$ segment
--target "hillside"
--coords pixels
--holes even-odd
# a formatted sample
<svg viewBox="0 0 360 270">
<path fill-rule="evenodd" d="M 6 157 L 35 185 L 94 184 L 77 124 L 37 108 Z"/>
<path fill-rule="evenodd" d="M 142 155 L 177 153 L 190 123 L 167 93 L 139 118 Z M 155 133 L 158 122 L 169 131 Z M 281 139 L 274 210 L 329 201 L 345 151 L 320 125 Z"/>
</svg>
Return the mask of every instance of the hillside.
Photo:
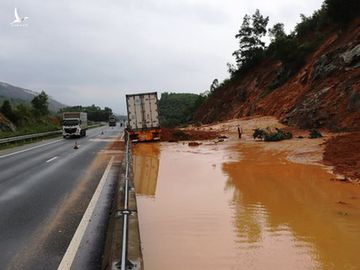
<svg viewBox="0 0 360 270">
<path fill-rule="evenodd" d="M 24 103 L 30 103 L 34 96 L 38 95 L 39 93 L 26 89 L 18 87 L 2 82 L 0 82 L 0 103 L 5 100 L 10 100 L 10 102 L 15 104 Z M 53 99 L 49 98 L 49 110 L 55 112 L 59 111 L 62 107 L 63 108 L 67 106 Z"/>
<path fill-rule="evenodd" d="M 160 122 L 162 126 L 168 127 L 172 127 L 185 124 L 191 120 L 191 116 L 195 110 L 201 97 L 197 94 L 183 93 L 171 93 L 163 92 L 159 101 L 159 112 Z"/>
<path fill-rule="evenodd" d="M 264 60 L 241 76 L 234 78 L 219 88 L 199 107 L 194 116 L 195 121 L 207 123 L 253 115 L 264 115 L 275 116 L 285 124 L 302 128 L 323 127 L 335 131 L 360 131 L 360 18 L 350 23 L 347 28 L 341 31 L 334 29 L 327 32 L 321 44 L 306 57 L 304 63 L 298 71 L 288 78 L 286 82 L 279 87 L 272 89 L 271 85 L 277 80 L 282 72 L 283 67 L 280 61 L 269 59 Z M 309 34 L 306 39 L 314 39 Z"/>
</svg>

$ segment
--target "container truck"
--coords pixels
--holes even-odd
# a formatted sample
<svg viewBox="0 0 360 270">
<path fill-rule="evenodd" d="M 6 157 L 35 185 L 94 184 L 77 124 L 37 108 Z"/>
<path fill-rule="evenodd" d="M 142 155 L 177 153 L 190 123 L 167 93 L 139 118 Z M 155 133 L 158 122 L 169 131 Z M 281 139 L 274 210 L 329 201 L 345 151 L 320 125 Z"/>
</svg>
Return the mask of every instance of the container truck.
<svg viewBox="0 0 360 270">
<path fill-rule="evenodd" d="M 63 136 L 64 138 L 73 137 L 77 137 L 86 136 L 86 132 L 88 124 L 87 123 L 87 113 L 83 112 L 64 112 L 63 115 L 63 129 L 62 127 L 63 132 Z"/>
<path fill-rule="evenodd" d="M 133 142 L 149 141 L 153 141 L 160 140 L 160 135 L 161 131 L 158 112 L 158 100 L 156 91 L 149 93 L 144 93 L 138 94 L 126 95 L 127 111 L 128 120 L 127 123 L 127 130 L 130 136 L 130 140 Z"/>
<path fill-rule="evenodd" d="M 115 115 L 110 115 L 109 118 L 109 126 L 116 126 L 116 119 Z"/>
</svg>

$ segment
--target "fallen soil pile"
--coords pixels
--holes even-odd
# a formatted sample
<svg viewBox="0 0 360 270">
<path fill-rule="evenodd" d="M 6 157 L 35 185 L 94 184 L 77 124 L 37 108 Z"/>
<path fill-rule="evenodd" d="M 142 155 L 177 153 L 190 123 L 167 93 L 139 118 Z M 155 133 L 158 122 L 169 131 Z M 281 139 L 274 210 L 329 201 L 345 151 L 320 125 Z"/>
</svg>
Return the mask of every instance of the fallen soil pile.
<svg viewBox="0 0 360 270">
<path fill-rule="evenodd" d="M 333 166 L 335 172 L 343 175 L 349 178 L 354 179 L 360 180 L 360 131 L 355 133 L 347 134 L 334 137 L 327 141 L 324 154 L 324 163 L 327 165 Z"/>
<path fill-rule="evenodd" d="M 166 128 L 162 128 L 161 135 L 161 140 L 170 142 L 183 141 L 205 140 L 210 140 L 215 139 L 219 137 L 219 133 L 215 131 L 209 131 L 190 129 L 186 130 L 174 129 Z"/>
</svg>

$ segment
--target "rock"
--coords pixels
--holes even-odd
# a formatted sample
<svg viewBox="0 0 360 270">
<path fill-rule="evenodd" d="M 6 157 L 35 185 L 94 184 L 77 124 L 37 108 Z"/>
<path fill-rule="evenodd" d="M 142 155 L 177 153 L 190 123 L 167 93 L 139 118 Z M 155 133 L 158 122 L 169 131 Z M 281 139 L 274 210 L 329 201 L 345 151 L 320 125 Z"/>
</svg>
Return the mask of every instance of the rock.
<svg viewBox="0 0 360 270">
<path fill-rule="evenodd" d="M 12 132 L 16 131 L 16 128 L 14 124 L 13 124 L 8 120 L 1 114 L 0 115 L 0 131 L 5 132 Z"/>
<path fill-rule="evenodd" d="M 313 66 L 313 70 L 311 76 L 312 81 L 316 80 L 317 79 L 323 79 L 327 77 L 333 73 L 334 72 L 340 70 L 341 66 L 336 64 L 336 62 L 334 58 L 329 54 L 324 54 L 317 60 Z"/>
<path fill-rule="evenodd" d="M 347 111 L 350 112 L 356 112 L 360 111 L 360 93 L 353 91 L 349 97 L 349 102 L 347 107 Z"/>
<path fill-rule="evenodd" d="M 345 65 L 350 66 L 356 67 L 360 67 L 360 44 L 358 44 L 358 45 L 348 50 L 342 54 L 341 55 L 342 60 L 344 61 Z"/>
</svg>

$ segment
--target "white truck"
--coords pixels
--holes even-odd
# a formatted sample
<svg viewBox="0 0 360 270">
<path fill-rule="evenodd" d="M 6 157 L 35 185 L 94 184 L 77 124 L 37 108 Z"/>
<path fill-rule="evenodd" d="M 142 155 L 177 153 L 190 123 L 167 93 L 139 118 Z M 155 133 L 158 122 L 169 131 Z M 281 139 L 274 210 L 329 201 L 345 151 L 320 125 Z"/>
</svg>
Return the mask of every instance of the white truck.
<svg viewBox="0 0 360 270">
<path fill-rule="evenodd" d="M 116 126 L 116 122 L 117 120 L 115 116 L 116 115 L 110 115 L 109 118 L 109 123 L 108 121 L 109 125 L 110 126 Z"/>
<path fill-rule="evenodd" d="M 156 92 L 152 92 L 148 93 L 144 93 L 138 94 L 126 95 L 128 121 L 127 122 L 127 130 L 130 135 L 130 139 L 132 142 L 145 141 L 153 141 L 160 140 L 160 135 L 161 131 L 158 112 L 158 100 Z"/>
<path fill-rule="evenodd" d="M 83 112 L 64 112 L 63 115 L 63 129 L 62 127 L 63 132 L 63 136 L 64 138 L 73 137 L 77 137 L 86 136 L 86 131 L 88 126 L 87 119 L 87 113 Z"/>
</svg>

